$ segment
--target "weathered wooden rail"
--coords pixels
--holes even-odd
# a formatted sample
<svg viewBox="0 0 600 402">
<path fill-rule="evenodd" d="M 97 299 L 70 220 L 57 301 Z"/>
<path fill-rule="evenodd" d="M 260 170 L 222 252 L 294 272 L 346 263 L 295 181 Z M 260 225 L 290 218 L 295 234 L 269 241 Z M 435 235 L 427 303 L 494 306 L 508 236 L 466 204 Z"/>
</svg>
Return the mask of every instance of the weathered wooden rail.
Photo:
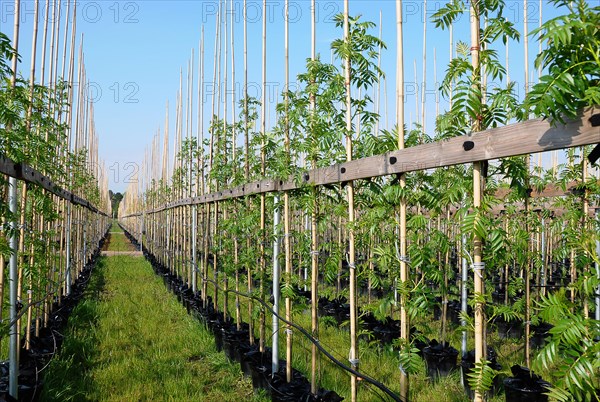
<svg viewBox="0 0 600 402">
<path fill-rule="evenodd" d="M 95 213 L 98 213 L 104 216 L 108 216 L 105 212 L 101 211 L 87 200 L 80 197 L 56 184 L 48 177 L 39 172 L 27 164 L 15 162 L 9 158 L 0 154 L 0 173 L 18 180 L 37 185 L 60 198 L 70 202 L 75 205 L 81 206 Z"/>
<path fill-rule="evenodd" d="M 332 165 L 327 167 L 300 172 L 301 176 L 286 180 L 280 179 L 265 179 L 248 183 L 232 188 L 195 197 L 184 198 L 144 212 L 154 213 L 173 208 L 189 205 L 197 205 L 263 193 L 292 190 L 308 186 L 318 186 L 424 170 L 480 161 L 486 161 L 508 157 L 600 143 L 600 107 L 596 106 L 580 113 L 579 117 L 563 125 L 554 126 L 547 120 L 537 119 L 526 121 L 467 135 L 393 151 L 383 154 Z M 553 187 L 546 192 L 533 192 L 534 196 L 556 196 L 566 194 L 560 187 Z M 140 216 L 142 212 L 128 215 L 122 218 Z"/>
</svg>

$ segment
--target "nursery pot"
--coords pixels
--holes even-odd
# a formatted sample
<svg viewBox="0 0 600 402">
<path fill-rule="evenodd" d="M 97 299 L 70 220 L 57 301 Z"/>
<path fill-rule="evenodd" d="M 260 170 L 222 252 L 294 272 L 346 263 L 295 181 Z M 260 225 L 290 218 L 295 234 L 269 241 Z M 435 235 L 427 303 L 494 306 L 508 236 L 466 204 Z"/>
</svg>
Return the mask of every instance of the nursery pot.
<svg viewBox="0 0 600 402">
<path fill-rule="evenodd" d="M 549 336 L 549 331 L 554 327 L 550 324 L 546 323 L 541 323 L 538 325 L 532 326 L 531 331 L 532 329 L 532 334 L 529 342 L 532 348 L 540 348 L 544 346 L 545 342 L 545 338 Z"/>
<path fill-rule="evenodd" d="M 510 338 L 517 339 L 523 337 L 523 328 L 521 322 L 516 320 L 506 321 L 501 319 L 496 321 L 498 333 L 500 339 L 505 339 Z"/>
<path fill-rule="evenodd" d="M 240 348 L 241 344 L 247 342 L 249 334 L 248 330 L 242 329 L 238 331 L 235 327 L 232 329 L 225 329 L 223 335 L 223 349 L 225 354 L 229 360 L 234 361 L 241 361 L 241 355 L 238 351 Z"/>
<path fill-rule="evenodd" d="M 461 366 L 463 385 L 466 393 L 471 401 L 474 397 L 474 390 L 472 390 L 468 382 L 468 377 L 475 365 L 475 351 L 473 350 L 466 353 L 468 354 L 461 359 L 460 367 Z M 487 347 L 487 358 L 490 362 L 490 367 L 498 372 L 503 367 L 498 363 L 495 351 L 491 347 Z M 489 396 L 494 396 L 501 388 L 502 381 L 499 375 L 496 375 L 493 380 L 492 386 L 488 393 Z"/>
<path fill-rule="evenodd" d="M 400 330 L 393 325 L 380 325 L 375 327 L 373 331 L 375 337 L 381 341 L 381 343 L 387 344 L 391 344 L 395 338 L 399 338 L 400 334 Z"/>
<path fill-rule="evenodd" d="M 270 364 L 262 364 L 251 367 L 251 376 L 254 389 L 262 389 L 266 390 L 268 394 L 270 394 L 271 388 L 269 381 L 269 378 L 271 374 L 271 369 Z"/>
<path fill-rule="evenodd" d="M 440 377 L 445 377 L 456 368 L 456 363 L 458 354 L 458 350 L 445 343 L 441 344 L 434 340 L 432 340 L 429 345 L 423 349 L 423 356 L 425 360 L 427 368 L 428 376 L 431 380 L 435 380 Z"/>
<path fill-rule="evenodd" d="M 296 371 L 293 371 L 292 379 L 288 384 L 285 371 L 285 365 L 278 372 L 274 373 L 271 379 L 271 394 L 273 402 L 289 402 L 304 401 L 310 396 L 310 384 L 306 378 Z"/>
<path fill-rule="evenodd" d="M 330 390 L 320 389 L 319 390 L 316 395 L 312 395 L 312 399 L 307 399 L 307 401 L 324 402 L 340 402 L 344 400 L 344 398 L 340 396 L 335 392 Z"/>
<path fill-rule="evenodd" d="M 241 363 L 241 369 L 245 376 L 251 377 L 253 368 L 257 366 L 265 364 L 271 360 L 271 353 L 269 349 L 266 350 L 264 354 L 259 351 L 255 344 L 254 346 L 250 346 L 250 350 L 247 352 L 242 354 Z"/>
<path fill-rule="evenodd" d="M 530 372 L 527 368 L 516 365 L 511 368 L 514 377 L 505 378 L 504 383 L 506 402 L 548 402 L 548 396 L 543 394 L 548 391 L 550 384 L 542 379 L 538 376 Z"/>
</svg>

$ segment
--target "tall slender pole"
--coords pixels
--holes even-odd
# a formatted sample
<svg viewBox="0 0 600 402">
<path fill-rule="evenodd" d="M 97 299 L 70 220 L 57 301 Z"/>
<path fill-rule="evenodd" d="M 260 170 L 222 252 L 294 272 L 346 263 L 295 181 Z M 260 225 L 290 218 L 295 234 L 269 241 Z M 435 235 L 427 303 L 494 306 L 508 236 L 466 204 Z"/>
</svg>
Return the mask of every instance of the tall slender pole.
<svg viewBox="0 0 600 402">
<path fill-rule="evenodd" d="M 284 28 L 285 76 L 284 100 L 285 108 L 285 118 L 284 141 L 287 163 L 291 165 L 290 150 L 289 127 L 289 101 L 288 97 L 289 85 L 289 0 L 285 0 L 284 18 L 285 30 Z M 284 199 L 284 244 L 286 281 L 290 281 L 292 273 L 292 264 L 290 230 L 290 205 L 289 194 L 286 190 L 283 195 Z M 289 383 L 292 379 L 292 348 L 293 344 L 292 331 L 292 327 L 287 324 L 286 331 L 286 379 Z M 292 301 L 290 297 L 286 297 L 285 304 L 285 315 L 288 322 L 292 321 Z"/>
<path fill-rule="evenodd" d="M 354 203 L 354 189 L 353 182 L 351 181 L 346 185 L 348 204 L 348 232 L 349 250 L 348 254 L 349 276 L 350 331 L 350 346 L 349 361 L 353 370 L 358 370 L 359 361 L 358 356 L 358 347 L 356 335 L 357 318 L 356 309 L 356 282 L 355 249 L 354 222 L 355 218 Z M 351 62 L 349 53 L 344 60 L 344 67 L 346 98 L 346 160 L 351 162 L 352 158 L 352 120 L 351 79 Z M 344 0 L 344 40 L 348 46 L 350 42 L 349 15 L 349 0 Z M 351 398 L 352 402 L 356 402 L 357 398 L 357 377 L 351 373 Z"/>
<path fill-rule="evenodd" d="M 426 61 L 427 51 L 426 47 L 427 43 L 426 39 L 427 35 L 427 0 L 423 0 L 423 50 L 422 57 L 423 55 L 422 68 L 422 77 L 421 100 L 421 128 L 423 135 L 426 130 L 426 111 L 425 107 L 426 99 L 426 83 L 427 79 L 426 74 L 427 73 L 426 66 L 427 65 Z"/>
<path fill-rule="evenodd" d="M 196 137 L 197 141 L 197 165 L 196 172 L 195 195 L 197 197 L 204 194 L 204 182 L 203 178 L 204 172 L 204 147 L 203 143 L 204 137 L 203 117 L 204 113 L 204 46 L 204 25 L 201 26 L 201 37 L 199 43 L 198 61 L 197 94 L 197 133 Z M 192 212 L 193 216 L 192 227 L 193 238 L 192 240 L 193 248 L 192 252 L 193 258 L 192 290 L 195 295 L 198 290 L 198 271 L 199 271 L 197 251 L 198 211 L 197 206 L 194 206 Z"/>
<path fill-rule="evenodd" d="M 466 235 L 462 234 L 461 237 L 462 258 L 461 275 L 461 310 L 465 315 L 468 310 L 468 270 L 467 259 L 465 251 L 467 246 L 466 241 Z M 467 330 L 466 332 L 467 321 L 464 319 L 461 320 L 461 325 L 463 328 L 462 334 L 461 351 L 461 355 L 463 358 L 466 357 L 467 351 Z"/>
<path fill-rule="evenodd" d="M 527 251 L 528 255 L 524 270 L 525 282 L 525 297 L 526 301 L 525 306 L 525 337 L 524 354 L 526 366 L 530 368 L 530 346 L 529 342 L 530 330 L 530 265 L 531 263 L 529 255 L 531 241 L 529 235 L 527 238 Z M 525 95 L 529 92 L 529 48 L 528 13 L 528 0 L 523 0 L 523 6 L 524 30 L 523 34 L 524 44 L 524 55 Z M 531 159 L 531 154 L 525 155 L 525 164 L 526 170 L 525 185 L 528 190 L 530 184 L 529 180 Z M 528 193 L 525 197 L 525 211 L 526 217 L 525 221 L 526 231 L 529 232 L 529 225 L 528 221 L 530 216 L 530 202 Z"/>
<path fill-rule="evenodd" d="M 310 219 L 311 237 L 311 326 L 312 336 L 318 339 L 318 249 L 317 216 L 317 209 L 318 205 L 317 198 L 317 188 L 312 188 L 313 202 L 313 206 Z M 311 346 L 311 393 L 316 394 L 318 390 L 317 379 L 317 373 L 318 351 L 314 342 Z M 311 60 L 316 61 L 316 7 L 315 0 L 311 0 Z M 311 138 L 314 138 L 315 134 L 312 127 L 316 105 L 315 95 L 311 93 L 310 100 L 310 104 Z M 312 168 L 316 168 L 316 160 L 312 159 Z M 307 275 L 307 271 L 305 271 L 305 280 Z M 306 225 L 308 228 L 308 219 Z"/>
<path fill-rule="evenodd" d="M 275 208 L 274 206 L 273 247 L 273 265 L 272 288 L 274 301 L 273 301 L 272 330 L 272 373 L 274 374 L 279 371 L 279 320 L 278 316 L 279 312 L 280 286 L 280 266 L 279 262 L 280 244 L 279 223 L 280 225 L 279 196 L 275 194 L 274 201 Z"/>
<path fill-rule="evenodd" d="M 244 145 L 245 167 L 245 176 L 246 182 L 249 178 L 249 123 L 248 119 L 249 114 L 248 105 L 248 71 L 247 48 L 247 0 L 244 0 L 243 7 L 243 40 L 244 44 L 243 49 L 244 78 Z"/>
<path fill-rule="evenodd" d="M 39 0 L 34 1 L 34 21 L 32 39 L 31 64 L 29 87 L 29 98 L 30 104 L 27 111 L 26 120 L 26 127 L 27 135 L 31 135 L 31 117 L 33 110 L 34 86 L 35 82 L 36 60 L 38 26 Z M 32 302 L 33 294 L 32 277 L 30 277 L 28 282 L 27 299 L 28 308 L 27 309 L 27 320 L 25 340 L 25 348 L 29 350 L 30 344 L 31 332 L 31 324 L 33 309 Z M 32 251 L 29 260 L 30 266 L 34 266 L 35 255 Z M 40 216 L 38 221 L 40 228 L 43 227 L 43 215 Z M 32 216 L 32 221 L 36 220 L 36 215 L 35 211 Z M 33 243 L 31 246 L 33 252 Z"/>
<path fill-rule="evenodd" d="M 231 29 L 230 33 L 231 59 L 231 102 L 232 124 L 232 157 L 233 163 L 234 173 L 237 168 L 236 157 L 237 136 L 236 125 L 236 115 L 235 111 L 236 95 L 235 68 L 235 58 L 234 35 L 235 19 L 234 4 L 233 0 L 231 0 L 231 17 L 230 21 Z"/>
<path fill-rule="evenodd" d="M 546 249 L 546 236 L 547 238 L 546 229 L 546 220 L 542 215 L 542 220 L 540 229 L 542 233 L 540 235 L 540 245 L 542 261 L 542 265 L 540 269 L 541 272 L 540 277 L 540 283 L 541 287 L 540 289 L 540 293 L 545 296 L 546 294 L 546 256 L 547 258 Z"/>
<path fill-rule="evenodd" d="M 263 139 L 261 145 L 261 175 L 264 179 L 266 171 L 266 153 L 264 137 L 266 133 L 266 111 L 267 105 L 266 94 L 266 41 L 267 33 L 266 29 L 267 13 L 267 9 L 266 0 L 263 0 L 262 31 L 262 84 L 261 107 L 261 132 Z M 265 253 L 265 200 L 265 193 L 261 193 L 260 198 L 260 271 L 261 275 L 260 284 L 260 297 L 264 297 Z M 265 312 L 262 305 L 260 310 L 259 335 L 259 350 L 264 353 L 265 323 Z"/>
<path fill-rule="evenodd" d="M 404 104 L 405 100 L 404 85 L 404 63 L 403 40 L 403 27 L 402 0 L 396 0 L 396 27 L 397 50 L 396 69 L 397 73 L 396 80 L 396 109 L 397 131 L 398 149 L 404 149 Z M 402 284 L 406 283 L 409 279 L 406 237 L 406 219 L 407 205 L 406 198 L 402 197 L 400 201 L 399 222 L 400 262 L 400 280 Z M 407 295 L 403 292 L 400 299 L 400 321 L 401 339 L 403 340 L 405 348 L 409 348 L 409 330 L 410 326 L 407 308 Z M 408 400 L 409 384 L 409 378 L 407 372 L 401 367 L 400 374 L 400 394 L 402 399 Z M 406 177 L 404 173 L 399 176 L 399 183 L 401 188 L 405 188 L 406 184 Z"/>
<path fill-rule="evenodd" d="M 453 24 L 451 24 L 449 28 L 449 60 L 452 61 L 454 57 L 453 33 L 454 29 L 453 28 Z M 451 81 L 450 80 L 449 108 L 452 109 L 453 105 L 453 82 Z"/>
<path fill-rule="evenodd" d="M 247 0 L 244 0 L 243 7 L 243 32 L 244 30 L 243 39 L 244 79 L 244 152 L 245 162 L 244 177 L 247 182 L 249 179 L 249 122 L 248 87 L 248 72 L 247 45 Z M 249 330 L 249 343 L 253 346 L 255 341 L 254 334 L 254 324 L 252 319 L 253 305 L 252 300 L 248 300 Z M 247 285 L 248 293 L 251 293 L 253 288 L 252 277 L 252 269 L 249 264 L 247 267 Z M 246 201 L 246 210 L 250 211 L 250 200 L 247 196 Z M 250 249 L 250 237 L 249 234 L 246 238 L 246 247 Z"/>
<path fill-rule="evenodd" d="M 12 177 L 9 180 L 9 191 L 8 198 L 11 217 L 9 224 L 11 231 L 9 242 L 9 247 L 11 251 L 9 262 L 9 302 L 10 306 L 9 317 L 10 321 L 9 336 L 9 395 L 18 400 L 18 385 L 19 367 L 18 354 L 19 336 L 17 327 L 18 279 L 18 234 L 17 217 L 18 213 L 17 188 L 18 183 L 16 179 Z M 15 52 L 12 59 L 12 69 L 11 88 L 14 89 L 16 85 L 16 81 L 18 61 L 17 55 L 19 42 L 20 12 L 20 0 L 15 0 L 14 28 L 13 41 L 13 48 Z M 6 131 L 10 131 L 13 128 L 9 126 Z"/>
<path fill-rule="evenodd" d="M 52 79 L 52 75 L 54 58 L 54 52 L 56 29 L 55 30 L 56 22 L 56 18 L 57 0 L 53 0 L 52 13 L 52 20 L 50 40 L 50 47 L 49 51 L 50 53 L 49 62 L 48 81 L 48 85 L 51 89 L 54 83 Z M 47 18 L 49 13 L 49 8 L 46 8 Z M 43 79 L 42 82 L 43 84 Z"/>
<path fill-rule="evenodd" d="M 65 238 L 66 248 L 65 255 L 66 253 L 65 284 L 65 294 L 68 296 L 71 292 L 71 262 L 71 236 L 72 214 L 72 208 L 71 203 L 67 203 L 67 216 Z"/>
<path fill-rule="evenodd" d="M 485 323 L 484 311 L 485 305 L 480 300 L 484 293 L 484 282 L 485 266 L 482 260 L 483 256 L 482 239 L 476 232 L 473 236 L 473 245 L 474 295 L 478 300 L 475 306 L 474 328 L 475 332 L 475 362 L 479 362 L 485 360 L 485 331 L 484 327 Z M 470 10 L 471 32 L 471 59 L 473 70 L 473 79 L 475 90 L 480 90 L 480 15 L 479 2 L 471 2 Z M 476 211 L 481 207 L 482 193 L 482 162 L 473 162 L 473 206 Z M 474 402 L 483 402 L 484 396 L 481 392 L 475 390 Z M 473 122 L 473 132 L 480 131 L 481 128 L 478 120 Z"/>
</svg>

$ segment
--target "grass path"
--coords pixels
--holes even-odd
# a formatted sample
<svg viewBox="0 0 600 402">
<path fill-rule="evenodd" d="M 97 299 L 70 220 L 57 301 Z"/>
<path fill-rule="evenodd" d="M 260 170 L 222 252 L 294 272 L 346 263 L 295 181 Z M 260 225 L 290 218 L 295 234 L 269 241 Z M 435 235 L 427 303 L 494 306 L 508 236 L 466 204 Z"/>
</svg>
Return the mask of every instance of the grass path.
<svg viewBox="0 0 600 402">
<path fill-rule="evenodd" d="M 119 255 L 101 258 L 86 292 L 86 296 L 74 311 L 70 319 L 62 349 L 46 369 L 44 391 L 41 399 L 47 401 L 159 401 L 163 400 L 234 401 L 261 401 L 265 399 L 253 393 L 251 382 L 243 377 L 238 366 L 229 363 L 223 353 L 216 352 L 212 335 L 180 306 L 174 296 L 167 292 L 161 280 L 155 276 L 149 264 L 141 257 Z M 123 244 L 120 239 L 110 243 L 109 251 L 115 246 L 122 250 Z"/>
</svg>

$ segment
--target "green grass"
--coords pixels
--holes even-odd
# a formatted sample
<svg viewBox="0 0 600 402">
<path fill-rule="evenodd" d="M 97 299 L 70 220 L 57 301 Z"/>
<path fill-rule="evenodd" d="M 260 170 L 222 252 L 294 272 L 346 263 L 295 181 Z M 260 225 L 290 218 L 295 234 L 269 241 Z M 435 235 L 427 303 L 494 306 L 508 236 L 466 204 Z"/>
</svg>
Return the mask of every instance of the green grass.
<svg viewBox="0 0 600 402">
<path fill-rule="evenodd" d="M 124 256 L 102 257 L 94 272 L 84 300 L 77 306 L 70 319 L 62 349 L 51 362 L 44 375 L 45 384 L 41 401 L 158 401 L 162 400 L 245 401 L 263 401 L 264 397 L 253 392 L 251 382 L 243 377 L 238 365 L 229 363 L 223 353 L 215 351 L 213 336 L 180 306 L 174 296 L 169 294 L 143 257 Z"/>
<path fill-rule="evenodd" d="M 137 250 L 126 237 L 122 230 L 117 224 L 113 223 L 106 241 L 103 248 L 104 250 L 117 251 L 137 251 Z"/>
<path fill-rule="evenodd" d="M 398 354 L 389 348 L 380 348 L 375 344 L 370 345 L 360 341 L 360 371 L 384 383 L 395 392 L 399 393 L 399 365 Z M 422 363 L 419 372 L 411 377 L 411 400 L 420 401 L 460 402 L 468 400 L 460 382 L 460 372 L 456 373 L 435 383 L 431 383 L 427 377 L 424 363 Z M 341 361 L 346 362 L 349 348 L 349 338 L 347 328 L 341 328 L 324 317 L 320 319 L 320 327 L 319 340 L 329 351 Z M 318 378 L 320 386 L 334 391 L 349 399 L 349 375 L 324 357 L 320 357 Z M 510 363 L 522 362 L 522 341 L 510 340 L 499 340 L 495 334 L 490 333 L 488 340 L 491 346 L 495 347 L 505 371 L 508 375 Z M 293 366 L 310 378 L 310 342 L 294 330 Z M 439 322 L 433 321 L 428 314 L 413 322 L 429 338 L 438 338 Z M 381 392 L 362 381 L 359 386 L 359 401 L 382 401 Z M 305 328 L 310 328 L 310 312 L 304 308 L 294 312 L 294 321 Z M 461 328 L 456 328 L 448 333 L 448 339 L 453 346 L 460 348 Z M 241 297 L 242 319 L 248 323 L 247 299 Z M 285 334 L 280 326 L 280 358 L 285 356 Z M 229 314 L 235 314 L 235 295 L 229 294 Z M 268 313 L 266 322 L 267 334 L 271 333 L 271 319 Z M 504 394 L 489 399 L 494 402 L 504 401 Z M 219 304 L 222 309 L 223 294 L 219 291 Z M 208 294 L 213 295 L 213 286 L 209 283 Z M 256 335 L 258 335 L 258 320 L 254 321 Z M 472 349 L 472 335 L 469 335 L 469 348 Z M 360 306 L 364 307 L 367 301 L 361 299 Z M 271 341 L 269 334 L 265 344 L 270 345 Z M 230 278 L 229 287 L 234 287 L 232 278 Z M 242 290 L 246 288 L 245 280 L 241 285 Z M 212 339 L 209 334 L 209 342 L 212 347 Z"/>
</svg>

